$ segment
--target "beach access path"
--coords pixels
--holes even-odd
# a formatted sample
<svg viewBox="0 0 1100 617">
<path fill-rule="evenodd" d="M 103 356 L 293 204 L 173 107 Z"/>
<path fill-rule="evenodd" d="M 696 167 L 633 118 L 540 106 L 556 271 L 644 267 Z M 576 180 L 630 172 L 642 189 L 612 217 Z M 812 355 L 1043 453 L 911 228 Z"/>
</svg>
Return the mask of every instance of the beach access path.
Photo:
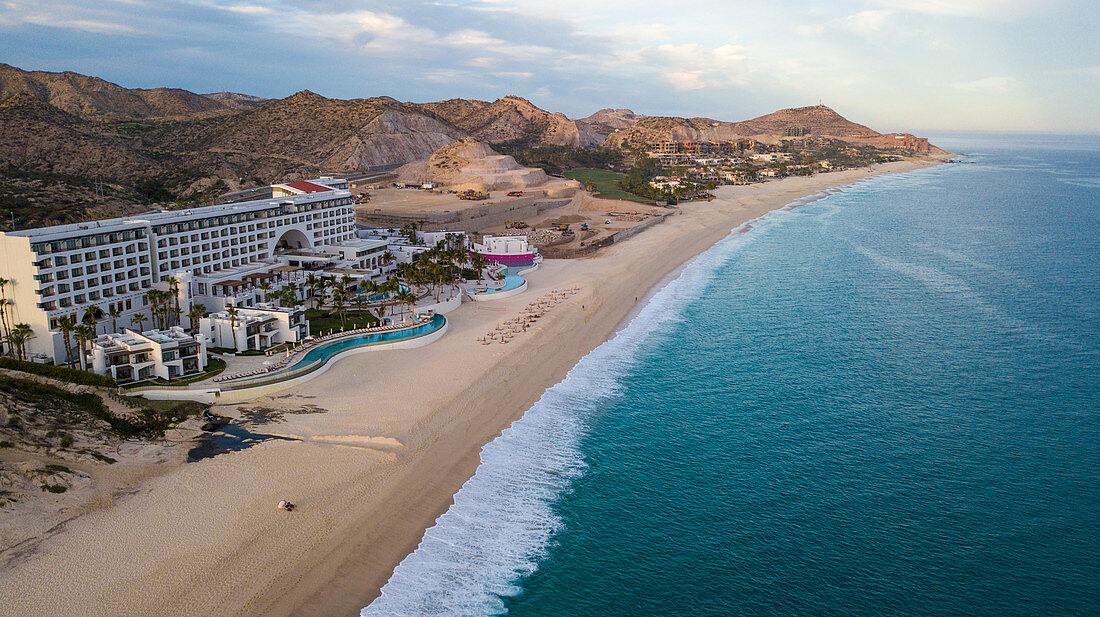
<svg viewBox="0 0 1100 617">
<path fill-rule="evenodd" d="M 547 260 L 529 278 L 529 292 L 495 303 L 467 302 L 449 315 L 450 330 L 430 347 L 356 355 L 341 360 L 331 370 L 288 393 L 250 404 L 276 409 L 318 406 L 326 412 L 293 415 L 263 426 L 263 432 L 291 437 L 293 441 L 266 441 L 246 450 L 182 465 L 143 483 L 133 495 L 73 520 L 30 552 L 0 564 L 0 615 L 301 616 L 354 616 L 375 597 L 397 564 L 418 545 L 425 529 L 450 506 L 452 497 L 477 468 L 479 450 L 531 406 L 546 388 L 561 380 L 578 359 L 608 338 L 650 289 L 672 271 L 725 236 L 736 226 L 805 196 L 873 174 L 904 171 L 940 162 L 927 159 L 720 189 L 714 201 L 683 204 L 681 213 L 626 241 L 581 260 Z M 548 311 L 536 326 L 503 344 L 482 345 L 477 339 L 549 290 L 575 287 L 580 291 Z M 299 506 L 292 514 L 275 508 L 282 498 Z M 231 407 L 214 410 L 230 416 L 240 412 Z"/>
</svg>

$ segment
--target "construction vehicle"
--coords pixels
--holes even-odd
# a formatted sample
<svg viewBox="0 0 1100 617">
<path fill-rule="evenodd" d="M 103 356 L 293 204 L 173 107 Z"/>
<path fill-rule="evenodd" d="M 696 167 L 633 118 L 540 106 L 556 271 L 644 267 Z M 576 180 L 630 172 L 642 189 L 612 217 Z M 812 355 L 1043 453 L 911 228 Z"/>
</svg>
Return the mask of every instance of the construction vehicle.
<svg viewBox="0 0 1100 617">
<path fill-rule="evenodd" d="M 506 222 L 505 228 L 509 229 L 525 229 L 529 227 L 528 224 L 522 221 L 517 221 L 513 222 Z"/>
<path fill-rule="evenodd" d="M 521 191 L 517 190 L 518 191 L 511 191 L 506 194 L 508 196 L 523 196 L 525 191 Z"/>
<path fill-rule="evenodd" d="M 464 200 L 484 200 L 489 198 L 488 194 L 470 189 L 461 192 L 457 194 L 458 198 Z"/>
<path fill-rule="evenodd" d="M 589 227 L 587 223 L 583 223 L 581 226 L 581 231 L 589 231 Z"/>
<path fill-rule="evenodd" d="M 567 224 L 560 224 L 556 226 L 556 230 L 563 232 L 563 233 L 569 230 L 569 225 Z"/>
</svg>

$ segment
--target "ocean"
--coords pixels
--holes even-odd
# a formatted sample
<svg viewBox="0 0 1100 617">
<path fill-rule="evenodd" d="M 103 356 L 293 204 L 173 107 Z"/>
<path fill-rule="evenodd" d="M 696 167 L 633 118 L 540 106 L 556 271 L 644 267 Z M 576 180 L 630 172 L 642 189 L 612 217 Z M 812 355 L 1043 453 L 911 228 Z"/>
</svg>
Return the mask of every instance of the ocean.
<svg viewBox="0 0 1100 617">
<path fill-rule="evenodd" d="M 746 226 L 691 262 L 610 340 L 592 352 L 483 452 L 480 467 L 362 615 L 547 616 L 731 615 L 838 616 L 942 615 L 1055 616 L 1100 615 L 1100 138 L 957 135 L 932 141 L 960 155 L 956 164 L 870 179 L 795 203 Z"/>
</svg>

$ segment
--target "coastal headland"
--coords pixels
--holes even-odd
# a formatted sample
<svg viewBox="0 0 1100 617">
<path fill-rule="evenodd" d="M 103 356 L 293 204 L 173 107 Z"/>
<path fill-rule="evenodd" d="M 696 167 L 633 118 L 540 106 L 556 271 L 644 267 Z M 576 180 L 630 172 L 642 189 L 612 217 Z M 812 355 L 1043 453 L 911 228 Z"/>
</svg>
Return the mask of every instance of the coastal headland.
<svg viewBox="0 0 1100 617">
<path fill-rule="evenodd" d="M 397 564 L 416 547 L 426 529 L 449 507 L 453 495 L 477 468 L 479 450 L 527 410 L 546 388 L 561 380 L 579 359 L 608 338 L 656 283 L 744 223 L 808 195 L 877 174 L 902 172 L 941 163 L 940 155 L 844 171 L 717 189 L 715 201 L 683 203 L 678 214 L 627 240 L 582 259 L 545 261 L 529 278 L 527 293 L 493 303 L 467 302 L 451 314 L 448 334 L 430 347 L 351 356 L 303 386 L 276 397 L 216 410 L 228 416 L 259 415 L 279 418 L 263 425 L 263 433 L 274 437 L 243 450 L 185 464 L 141 483 L 132 495 L 86 513 L 0 564 L 1 615 L 354 615 L 374 598 Z M 553 290 L 575 288 L 577 292 L 552 308 L 536 326 L 503 344 L 477 340 L 496 325 L 516 316 L 528 302 Z M 299 508 L 291 513 L 274 508 L 281 499 L 293 500 Z"/>
</svg>

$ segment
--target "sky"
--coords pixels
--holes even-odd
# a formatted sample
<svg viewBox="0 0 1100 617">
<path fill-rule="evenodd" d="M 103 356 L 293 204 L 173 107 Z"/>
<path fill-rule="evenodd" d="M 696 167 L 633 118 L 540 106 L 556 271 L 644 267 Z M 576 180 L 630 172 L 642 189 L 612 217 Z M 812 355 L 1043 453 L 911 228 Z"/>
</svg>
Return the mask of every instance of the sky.
<svg viewBox="0 0 1100 617">
<path fill-rule="evenodd" d="M 71 71 L 98 76 L 127 87 L 178 87 L 202 93 L 227 90 L 280 99 L 305 88 L 338 99 L 387 95 L 414 103 L 461 97 L 492 100 L 512 93 L 546 109 L 581 118 L 601 108 L 627 108 L 646 115 L 702 116 L 734 122 L 780 109 L 824 103 L 851 119 L 883 132 L 1006 131 L 1100 134 L 1100 0 L 687 0 L 660 2 L 652 0 L 317 0 L 0 0 L 0 61 L 30 70 Z"/>
</svg>

